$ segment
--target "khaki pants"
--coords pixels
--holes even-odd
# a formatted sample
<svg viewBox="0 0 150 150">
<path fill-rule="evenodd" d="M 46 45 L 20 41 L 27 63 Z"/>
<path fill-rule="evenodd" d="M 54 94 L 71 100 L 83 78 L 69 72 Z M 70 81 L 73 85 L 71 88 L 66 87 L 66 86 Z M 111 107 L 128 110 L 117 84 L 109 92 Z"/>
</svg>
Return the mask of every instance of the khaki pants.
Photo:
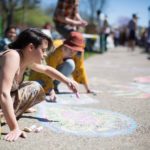
<svg viewBox="0 0 150 150">
<path fill-rule="evenodd" d="M 19 87 L 19 89 L 13 92 L 11 92 L 12 99 L 13 101 L 14 109 L 16 117 L 20 117 L 27 109 L 39 103 L 44 100 L 45 96 L 45 93 L 43 89 L 40 84 L 34 81 L 24 81 Z"/>
</svg>

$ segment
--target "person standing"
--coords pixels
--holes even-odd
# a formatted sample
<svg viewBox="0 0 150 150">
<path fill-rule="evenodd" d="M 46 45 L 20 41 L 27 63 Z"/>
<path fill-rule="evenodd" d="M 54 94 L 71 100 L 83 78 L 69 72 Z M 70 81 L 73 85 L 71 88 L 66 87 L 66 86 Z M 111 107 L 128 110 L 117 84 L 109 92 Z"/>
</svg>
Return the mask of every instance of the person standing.
<svg viewBox="0 0 150 150">
<path fill-rule="evenodd" d="M 146 36 L 145 34 L 146 38 L 146 42 L 145 40 L 146 43 L 145 46 L 145 50 L 149 55 L 150 53 L 150 22 L 149 20 L 149 24 L 146 31 Z M 149 57 L 148 56 L 148 58 L 149 58 Z"/>
<path fill-rule="evenodd" d="M 129 34 L 128 39 L 128 43 L 129 49 L 130 47 L 133 51 L 135 48 L 136 41 L 137 39 L 136 35 L 137 27 L 137 20 L 138 18 L 136 14 L 133 14 L 132 17 L 133 18 L 129 21 L 128 26 Z"/>
<path fill-rule="evenodd" d="M 109 35 L 110 31 L 109 22 L 108 24 L 107 16 L 103 16 L 105 15 L 100 11 L 102 10 L 97 10 L 96 14 L 97 12 L 97 17 L 98 31 L 100 41 L 99 42 L 99 48 L 101 53 L 104 53 L 107 49 L 107 36 Z"/>
<path fill-rule="evenodd" d="M 79 8 L 79 0 L 58 0 L 58 2 L 55 10 L 53 19 L 55 24 L 56 29 L 63 37 L 63 38 L 67 39 L 69 36 L 70 32 L 75 31 L 80 27 L 84 27 L 89 23 L 83 19 L 81 17 L 79 13 L 78 6 Z"/>
</svg>

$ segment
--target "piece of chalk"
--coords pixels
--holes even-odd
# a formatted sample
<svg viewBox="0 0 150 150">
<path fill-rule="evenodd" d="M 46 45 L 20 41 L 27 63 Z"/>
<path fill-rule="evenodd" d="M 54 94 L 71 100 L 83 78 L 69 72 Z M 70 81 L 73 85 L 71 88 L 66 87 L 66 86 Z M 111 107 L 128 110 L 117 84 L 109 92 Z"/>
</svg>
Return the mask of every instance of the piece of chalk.
<svg viewBox="0 0 150 150">
<path fill-rule="evenodd" d="M 79 93 L 76 93 L 76 97 L 79 98 L 80 98 L 80 97 Z"/>
<path fill-rule="evenodd" d="M 41 131 L 42 129 L 43 131 L 43 127 L 41 126 L 37 128 L 33 131 L 37 133 Z"/>
<path fill-rule="evenodd" d="M 25 132 L 32 132 L 32 130 L 30 128 L 26 127 L 23 129 Z"/>
<path fill-rule="evenodd" d="M 97 95 L 95 92 L 91 93 L 95 96 Z"/>
<path fill-rule="evenodd" d="M 25 127 L 24 130 L 26 132 L 31 132 L 35 130 L 36 129 L 36 125 L 33 125 L 29 127 Z"/>
<path fill-rule="evenodd" d="M 30 128 L 32 131 L 36 129 L 36 125 L 32 125 L 31 127 L 30 125 Z"/>
</svg>

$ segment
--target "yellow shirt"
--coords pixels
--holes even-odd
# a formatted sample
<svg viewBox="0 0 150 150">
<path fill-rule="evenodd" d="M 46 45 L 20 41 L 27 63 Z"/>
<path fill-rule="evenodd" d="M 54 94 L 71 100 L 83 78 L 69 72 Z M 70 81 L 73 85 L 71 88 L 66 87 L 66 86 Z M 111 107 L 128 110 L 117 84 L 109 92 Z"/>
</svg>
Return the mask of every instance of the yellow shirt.
<svg viewBox="0 0 150 150">
<path fill-rule="evenodd" d="M 73 73 L 72 74 L 73 77 L 75 81 L 76 81 L 81 84 L 87 84 L 88 80 L 87 82 L 87 77 L 84 65 L 84 53 L 77 53 L 72 59 L 74 60 L 75 64 L 75 69 Z M 48 65 L 56 69 L 57 67 L 63 63 L 63 55 L 62 46 L 59 47 L 52 53 L 46 58 L 46 61 L 47 65 Z M 44 87 L 46 94 L 50 88 L 54 88 L 53 81 L 51 78 L 43 74 L 32 71 L 31 72 L 29 79 L 30 80 L 43 80 L 41 81 L 45 84 L 43 84 L 43 89 Z"/>
</svg>

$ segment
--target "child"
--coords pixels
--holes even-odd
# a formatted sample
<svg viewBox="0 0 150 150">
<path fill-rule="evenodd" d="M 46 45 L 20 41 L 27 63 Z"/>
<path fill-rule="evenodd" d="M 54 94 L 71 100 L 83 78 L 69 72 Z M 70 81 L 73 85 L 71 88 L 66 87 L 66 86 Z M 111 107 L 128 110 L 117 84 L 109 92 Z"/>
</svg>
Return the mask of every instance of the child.
<svg viewBox="0 0 150 150">
<path fill-rule="evenodd" d="M 66 40 L 63 43 L 63 44 L 56 48 L 57 49 L 46 58 L 47 65 L 48 65 L 56 69 L 66 76 L 69 76 L 71 73 L 73 76 L 74 80 L 81 84 L 83 84 L 85 88 L 87 93 L 91 93 L 92 92 L 89 87 L 88 84 L 87 77 L 84 65 L 84 50 L 85 44 L 84 39 L 81 33 L 73 31 L 73 32 L 70 33 L 70 37 Z M 57 94 L 58 90 L 58 85 L 60 82 L 55 80 L 54 82 L 51 78 L 44 76 L 46 75 L 36 73 L 32 71 L 29 78 L 30 80 L 34 80 L 38 81 L 42 85 L 45 90 L 46 93 L 50 95 L 50 101 L 55 102 L 56 100 L 56 96 L 55 91 Z"/>
</svg>

